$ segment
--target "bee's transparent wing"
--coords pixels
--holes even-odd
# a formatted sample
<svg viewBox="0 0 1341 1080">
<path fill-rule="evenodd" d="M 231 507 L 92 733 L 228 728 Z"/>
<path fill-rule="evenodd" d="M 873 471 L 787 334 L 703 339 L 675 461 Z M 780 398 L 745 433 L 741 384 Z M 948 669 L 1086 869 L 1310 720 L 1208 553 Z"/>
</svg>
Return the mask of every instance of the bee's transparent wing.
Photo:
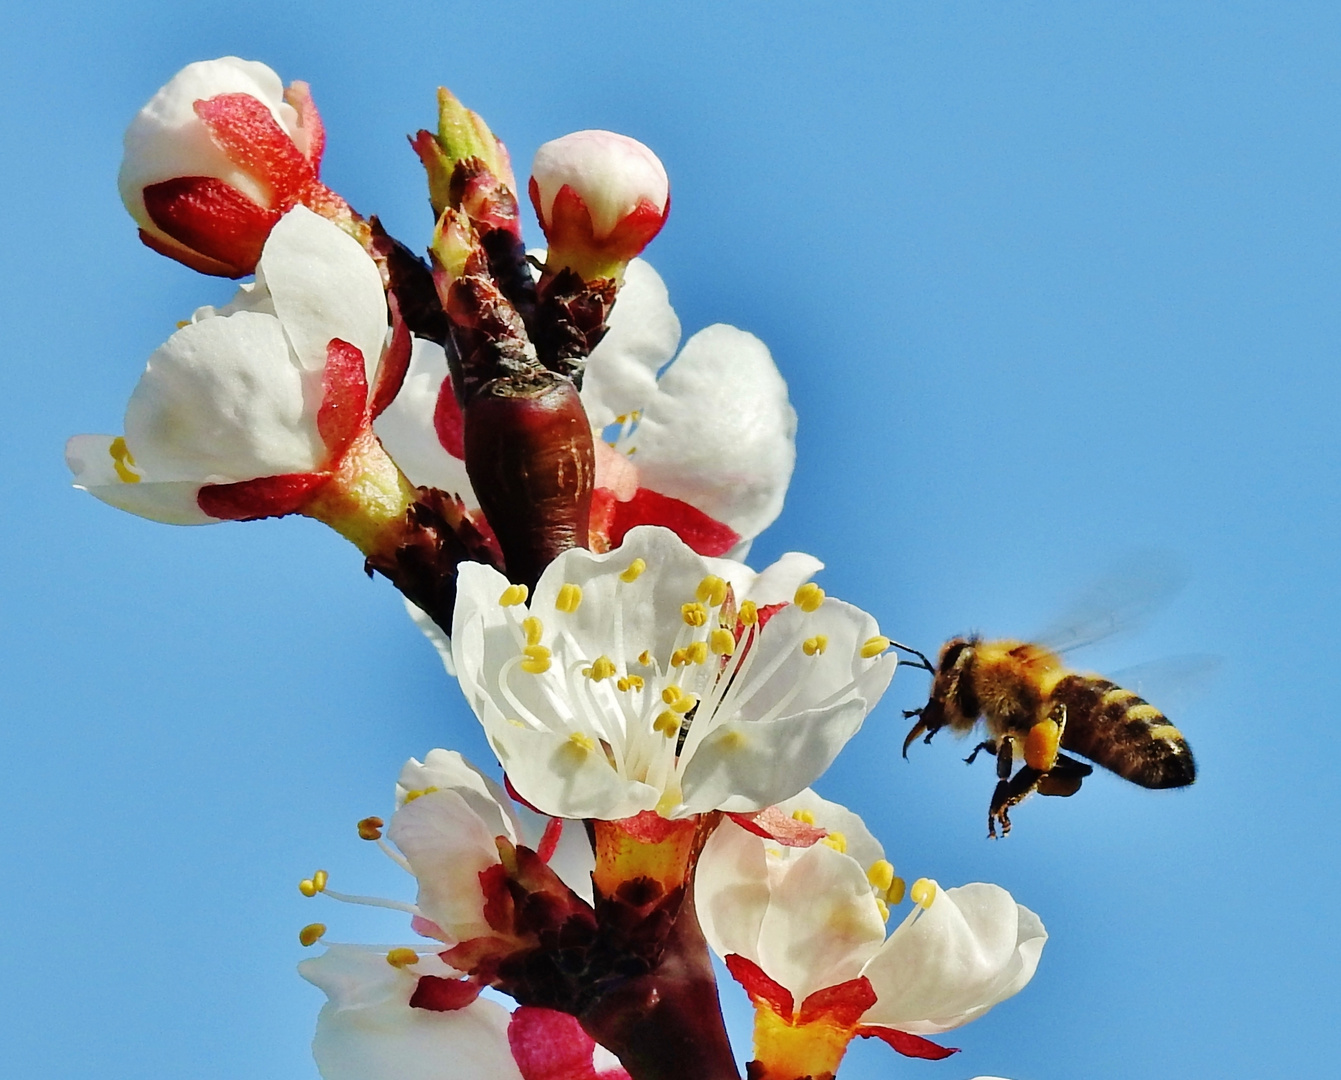
<svg viewBox="0 0 1341 1080">
<path fill-rule="evenodd" d="M 1165 712 L 1177 712 L 1202 695 L 1211 684 L 1216 673 L 1223 663 L 1223 658 L 1215 654 L 1181 654 L 1151 661 L 1125 668 L 1106 677 L 1122 688 L 1133 691 Z"/>
<path fill-rule="evenodd" d="M 1035 640 L 1059 654 L 1080 648 L 1120 632 L 1141 628 L 1182 589 L 1189 577 L 1185 564 L 1173 553 L 1161 550 L 1139 551 L 1125 557 L 1108 572 L 1094 582 L 1057 621 Z"/>
</svg>

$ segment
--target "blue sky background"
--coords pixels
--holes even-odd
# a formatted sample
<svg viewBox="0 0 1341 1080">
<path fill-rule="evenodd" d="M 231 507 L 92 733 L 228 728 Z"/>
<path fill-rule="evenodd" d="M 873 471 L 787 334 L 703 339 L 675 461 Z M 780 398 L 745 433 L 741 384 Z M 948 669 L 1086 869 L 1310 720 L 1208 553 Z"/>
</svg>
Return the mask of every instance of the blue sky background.
<svg viewBox="0 0 1341 1080">
<path fill-rule="evenodd" d="M 234 52 L 311 83 L 330 135 L 323 179 L 416 247 L 431 231 L 421 172 L 403 137 L 434 120 L 434 87 L 443 82 L 489 119 L 523 171 L 539 143 L 574 129 L 603 126 L 642 138 L 668 165 L 675 212 L 648 255 L 664 276 L 686 331 L 727 320 L 770 344 L 800 411 L 799 464 L 783 518 L 756 544 L 756 564 L 794 548 L 825 559 L 824 585 L 928 652 L 955 633 L 1032 634 L 1101 570 L 1136 547 L 1173 549 L 1193 568 L 1192 582 L 1148 630 L 1078 658 L 1103 671 L 1182 652 L 1217 652 L 1225 661 L 1209 688 L 1170 711 L 1196 749 L 1202 777 L 1190 792 L 1149 793 L 1098 775 L 1073 800 L 1030 800 L 1006 843 L 983 838 L 991 766 L 964 767 L 948 739 L 898 760 L 903 709 L 925 698 L 925 676 L 907 669 L 819 788 L 863 813 L 906 877 L 998 881 L 1041 914 L 1053 937 L 1027 991 L 952 1038 L 965 1052 L 943 1064 L 896 1060 L 883 1045 L 856 1045 L 841 1076 L 1088 1078 L 1322 1075 L 1338 1059 L 1336 672 L 1338 651 L 1337 362 L 1341 347 L 1341 9 L 1332 3 L 522 4 L 182 3 L 10 4 L 0 36 L 0 204 L 5 210 L 0 329 L 5 574 L 0 577 L 0 1073 L 17 1077 L 315 1078 L 307 1047 L 321 995 L 296 977 L 296 928 L 319 917 L 338 941 L 400 939 L 397 920 L 299 897 L 296 880 L 323 865 L 337 887 L 407 896 L 407 880 L 353 835 L 358 817 L 387 810 L 399 762 L 439 744 L 491 761 L 473 719 L 387 584 L 364 579 L 356 551 L 308 520 L 176 530 L 120 514 L 69 488 L 60 448 L 70 433 L 114 431 L 146 357 L 193 308 L 232 291 L 142 249 L 114 188 L 123 126 L 185 62 Z"/>
</svg>

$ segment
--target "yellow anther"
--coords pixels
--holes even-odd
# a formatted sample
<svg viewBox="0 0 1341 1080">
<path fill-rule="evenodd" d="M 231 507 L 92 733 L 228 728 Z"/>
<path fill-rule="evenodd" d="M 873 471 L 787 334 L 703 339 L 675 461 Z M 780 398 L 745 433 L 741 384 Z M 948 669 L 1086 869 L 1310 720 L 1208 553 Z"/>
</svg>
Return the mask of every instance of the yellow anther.
<svg viewBox="0 0 1341 1080">
<path fill-rule="evenodd" d="M 540 619 L 534 616 L 529 616 L 522 621 L 522 628 L 528 646 L 536 646 L 540 644 L 543 634 L 543 625 Z"/>
<path fill-rule="evenodd" d="M 906 884 L 903 878 L 896 876 L 889 887 L 886 891 L 886 898 L 889 904 L 897 905 L 902 902 L 906 892 Z"/>
<path fill-rule="evenodd" d="M 820 607 L 825 597 L 824 590 L 812 582 L 808 582 L 799 587 L 794 596 L 794 603 L 805 612 L 812 613 Z"/>
<path fill-rule="evenodd" d="M 590 736 L 580 732 L 573 732 L 568 739 L 569 744 L 584 752 L 590 753 L 597 748 L 597 742 Z"/>
<path fill-rule="evenodd" d="M 663 734 L 668 738 L 676 737 L 681 729 L 682 720 L 680 716 L 671 710 L 663 710 L 654 721 L 653 729 Z"/>
<path fill-rule="evenodd" d="M 637 662 L 644 667 L 651 667 L 653 662 L 652 657 L 649 650 L 643 650 L 637 658 Z"/>
<path fill-rule="evenodd" d="M 684 648 L 674 650 L 671 656 L 670 663 L 672 667 L 682 667 L 691 663 L 688 650 Z"/>
<path fill-rule="evenodd" d="M 703 604 L 696 602 L 682 604 L 681 610 L 683 620 L 688 626 L 703 627 L 707 621 L 707 611 Z"/>
<path fill-rule="evenodd" d="M 688 662 L 696 664 L 702 664 L 706 662 L 708 655 L 708 647 L 706 642 L 702 641 L 697 641 L 690 644 L 685 650 L 688 658 Z"/>
<path fill-rule="evenodd" d="M 709 645 L 713 654 L 721 656 L 731 656 L 735 648 L 735 636 L 729 629 L 720 628 L 713 631 L 709 638 Z"/>
<path fill-rule="evenodd" d="M 387 963 L 394 967 L 402 969 L 418 963 L 420 958 L 418 954 L 410 948 L 401 947 L 389 950 L 386 957 Z"/>
<path fill-rule="evenodd" d="M 127 483 L 138 483 L 141 479 L 140 475 L 132 470 L 135 464 L 133 457 L 129 451 L 124 437 L 119 436 L 113 439 L 109 447 L 109 453 L 113 461 L 114 470 L 121 481 Z"/>
<path fill-rule="evenodd" d="M 524 672 L 531 674 L 541 674 L 549 670 L 551 666 L 551 654 L 548 648 L 538 645 L 528 645 L 523 651 L 525 657 L 519 665 Z"/>
<path fill-rule="evenodd" d="M 590 668 L 584 669 L 584 673 L 594 681 L 601 681 L 615 675 L 617 670 L 613 661 L 608 657 L 600 655 L 592 664 Z"/>
<path fill-rule="evenodd" d="M 415 789 L 407 791 L 404 797 L 404 802 L 407 804 L 425 795 L 430 794 L 438 790 L 437 786 L 429 786 L 424 789 Z"/>
<path fill-rule="evenodd" d="M 499 597 L 499 605 L 505 607 L 514 606 L 525 603 L 529 593 L 528 587 L 523 584 L 516 584 L 508 586 Z"/>
<path fill-rule="evenodd" d="M 913 902 L 924 909 L 929 909 L 936 897 L 936 885 L 927 878 L 918 878 L 911 887 L 911 898 Z"/>
<path fill-rule="evenodd" d="M 317 892 L 321 892 L 326 889 L 328 878 L 328 873 L 324 870 L 317 870 L 314 874 L 312 879 Z"/>
<path fill-rule="evenodd" d="M 187 326 L 192 325 L 191 320 L 178 320 L 175 325 L 177 330 L 183 329 Z"/>
<path fill-rule="evenodd" d="M 814 825 L 816 820 L 813 812 L 807 809 L 797 809 L 792 812 L 792 818 L 797 821 L 809 825 Z"/>
<path fill-rule="evenodd" d="M 661 697 L 664 703 L 668 705 L 673 705 L 681 697 L 683 692 L 678 685 L 669 685 L 664 687 L 661 693 Z"/>
<path fill-rule="evenodd" d="M 758 614 L 757 605 L 752 601 L 747 600 L 741 604 L 739 612 L 739 619 L 742 625 L 747 626 L 752 626 L 758 623 Z"/>
<path fill-rule="evenodd" d="M 840 853 L 846 853 L 847 847 L 846 835 L 838 831 L 832 831 L 820 841 Z"/>
<path fill-rule="evenodd" d="M 621 692 L 636 691 L 641 691 L 644 687 L 645 683 L 642 677 L 635 675 L 628 675 L 617 680 L 616 686 Z"/>
<path fill-rule="evenodd" d="M 718 608 L 725 600 L 728 590 L 728 585 L 723 579 L 715 575 L 707 575 L 699 584 L 696 591 L 697 600 Z"/>
<path fill-rule="evenodd" d="M 382 835 L 382 829 L 385 823 L 379 816 L 368 816 L 357 823 L 358 834 L 362 840 L 373 841 L 380 839 Z"/>
<path fill-rule="evenodd" d="M 877 896 L 875 900 L 879 914 L 880 914 L 882 921 L 888 921 L 889 915 L 889 908 L 887 904 Z"/>
<path fill-rule="evenodd" d="M 312 923 L 302 928 L 298 935 L 300 943 L 303 947 L 310 947 L 316 943 L 326 932 L 327 928 L 325 924 L 317 923 Z"/>
<path fill-rule="evenodd" d="M 826 651 L 828 642 L 827 636 L 823 635 L 816 635 L 803 641 L 802 649 L 806 656 L 811 656 L 821 655 Z"/>
<path fill-rule="evenodd" d="M 740 750 L 747 744 L 747 738 L 741 731 L 733 729 L 725 732 L 717 740 L 719 746 L 725 750 Z"/>
<path fill-rule="evenodd" d="M 867 878 L 871 885 L 881 893 L 887 892 L 895 878 L 894 867 L 888 860 L 880 859 L 873 863 L 867 871 Z"/>
<path fill-rule="evenodd" d="M 680 714 L 685 714 L 695 708 L 699 702 L 698 696 L 691 694 L 685 694 L 669 705 L 672 712 Z"/>
<path fill-rule="evenodd" d="M 317 870 L 311 878 L 303 879 L 299 884 L 299 890 L 305 897 L 312 897 L 321 892 L 326 888 L 328 877 L 327 872 L 323 870 Z"/>
<path fill-rule="evenodd" d="M 641 558 L 636 558 L 629 565 L 619 576 L 621 581 L 627 583 L 631 583 L 636 580 L 646 570 L 646 562 Z"/>
<path fill-rule="evenodd" d="M 860 648 L 860 656 L 864 659 L 869 659 L 879 656 L 889 648 L 892 640 L 881 635 L 870 637 Z"/>
<path fill-rule="evenodd" d="M 555 604 L 556 608 L 563 613 L 570 614 L 576 611 L 582 600 L 583 594 L 580 586 L 570 583 L 565 583 L 559 590 Z"/>
</svg>

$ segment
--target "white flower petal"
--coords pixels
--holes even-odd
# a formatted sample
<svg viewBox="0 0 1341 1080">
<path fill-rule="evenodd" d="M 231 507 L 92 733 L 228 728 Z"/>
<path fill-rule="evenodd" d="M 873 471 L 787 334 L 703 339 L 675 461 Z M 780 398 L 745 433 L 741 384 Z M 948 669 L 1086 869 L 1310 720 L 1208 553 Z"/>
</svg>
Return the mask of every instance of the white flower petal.
<svg viewBox="0 0 1341 1080">
<path fill-rule="evenodd" d="M 933 903 L 914 920 L 899 927 L 864 969 L 879 998 L 863 1018 L 863 1023 L 884 1025 L 915 1034 L 932 1035 L 955 1028 L 983 1014 L 994 1005 L 1017 992 L 1033 977 L 1047 935 L 1037 915 L 1015 902 L 1007 891 L 992 884 L 977 883 L 937 892 Z"/>
<path fill-rule="evenodd" d="M 161 235 L 148 216 L 142 196 L 143 187 L 178 177 L 212 177 L 223 180 L 264 205 L 269 205 L 268 195 L 249 174 L 231 161 L 215 144 L 193 108 L 194 102 L 226 93 L 246 93 L 262 102 L 284 130 L 294 137 L 299 131 L 297 112 L 283 100 L 283 87 L 279 76 L 265 64 L 231 56 L 189 64 L 178 72 L 139 112 L 126 131 L 124 156 L 117 181 L 123 200 L 137 222 L 148 231 Z"/>
<path fill-rule="evenodd" d="M 483 773 L 458 752 L 434 748 L 427 753 L 423 763 L 412 757 L 403 767 L 396 786 L 396 804 L 398 809 L 404 806 L 409 793 L 435 790 L 451 790 L 460 795 L 474 814 L 479 817 L 490 836 L 506 835 L 514 844 L 519 840 L 521 825 L 512 808 L 512 802 L 503 787 Z"/>
<path fill-rule="evenodd" d="M 625 279 L 608 320 L 608 332 L 592 352 L 585 365 L 581 397 L 592 426 L 598 433 L 618 417 L 642 409 L 657 393 L 657 373 L 674 355 L 681 337 L 681 325 L 670 304 L 666 287 L 658 273 L 644 259 L 634 258 L 625 270 Z"/>
<path fill-rule="evenodd" d="M 242 312 L 226 317 L 208 318 L 180 329 L 152 355 L 128 405 L 125 420 L 126 440 L 138 467 L 161 480 L 230 481 L 316 469 L 325 452 L 315 425 L 315 408 L 309 406 L 310 385 L 290 359 L 288 347 L 277 319 L 253 312 Z"/>
<path fill-rule="evenodd" d="M 708 944 L 721 957 L 736 954 L 759 964 L 759 931 L 770 900 L 769 860 L 762 840 L 726 818 L 715 829 L 705 845 L 695 868 L 694 894 L 696 913 Z"/>
<path fill-rule="evenodd" d="M 570 186 L 586 205 L 591 218 L 595 239 L 602 239 L 645 198 L 660 210 L 665 207 L 669 194 L 668 178 L 662 163 L 647 146 L 627 136 L 603 130 L 585 130 L 566 135 L 541 145 L 534 158 L 532 174 L 539 192 L 539 212 L 547 225 L 555 199 L 562 186 Z"/>
<path fill-rule="evenodd" d="M 74 486 L 119 509 L 152 520 L 169 524 L 188 525 L 212 524 L 218 521 L 199 508 L 197 497 L 201 484 L 194 481 L 176 481 L 158 482 L 148 479 L 126 483 L 116 472 L 111 451 L 113 437 L 102 435 L 77 435 L 67 441 L 66 461 L 74 476 Z"/>
<path fill-rule="evenodd" d="M 855 978 L 871 955 L 884 943 L 886 929 L 862 867 L 854 859 L 820 842 L 787 862 L 785 875 L 774 885 L 760 931 L 760 965 L 768 975 L 792 991 L 797 1006 L 814 991 Z"/>
<path fill-rule="evenodd" d="M 876 862 L 885 858 L 883 846 L 869 830 L 860 816 L 842 805 L 825 799 L 809 788 L 798 794 L 777 804 L 778 809 L 789 815 L 799 811 L 806 811 L 814 818 L 814 824 L 832 833 L 841 833 L 845 840 L 845 853 L 856 860 L 866 871 Z"/>
<path fill-rule="evenodd" d="M 462 795 L 455 790 L 439 790 L 419 797 L 398 809 L 391 821 L 387 834 L 408 860 L 419 885 L 418 907 L 425 917 L 435 923 L 455 942 L 490 933 L 490 928 L 483 915 L 484 899 L 479 880 L 479 873 L 500 861 L 491 826 L 477 815 Z"/>
<path fill-rule="evenodd" d="M 757 536 L 780 513 L 794 464 L 796 415 L 788 399 L 786 386 L 765 345 L 753 335 L 719 323 L 693 335 L 659 381 L 656 395 L 646 402 L 641 421 L 627 442 L 635 450 L 643 487 L 683 500 L 732 528 L 743 537 Z"/>
<path fill-rule="evenodd" d="M 427 957 L 412 971 L 391 967 L 382 953 L 350 946 L 331 946 L 325 954 L 300 963 L 299 974 L 327 993 L 329 999 L 320 1012 L 312 1048 L 323 1080 L 521 1080 L 507 1040 L 508 1012 L 500 1004 L 481 998 L 460 1010 L 440 1012 L 409 1008 L 409 1000 L 420 974 L 447 975 L 435 957 Z"/>
<path fill-rule="evenodd" d="M 860 727 L 869 707 L 863 698 L 853 698 L 839 705 L 765 721 L 732 721 L 721 724 L 697 749 L 683 771 L 683 813 L 698 813 L 716 808 L 731 812 L 748 812 L 761 809 L 791 797 L 812 783 L 829 765 Z"/>
<path fill-rule="evenodd" d="M 457 495 L 471 508 L 479 505 L 466 473 L 464 461 L 449 454 L 437 438 L 434 423 L 434 416 L 440 389 L 448 375 L 446 354 L 440 344 L 414 337 L 410 364 L 404 381 L 393 403 L 374 421 L 374 430 L 388 453 L 414 485 L 433 487 Z"/>
<path fill-rule="evenodd" d="M 271 232 L 258 263 L 256 279 L 270 291 L 275 310 L 301 367 L 309 371 L 321 371 L 325 366 L 329 341 L 336 337 L 357 347 L 364 355 L 368 384 L 372 385 L 387 330 L 387 311 L 380 273 L 372 259 L 355 240 L 337 226 L 299 204 L 287 212 Z"/>
</svg>

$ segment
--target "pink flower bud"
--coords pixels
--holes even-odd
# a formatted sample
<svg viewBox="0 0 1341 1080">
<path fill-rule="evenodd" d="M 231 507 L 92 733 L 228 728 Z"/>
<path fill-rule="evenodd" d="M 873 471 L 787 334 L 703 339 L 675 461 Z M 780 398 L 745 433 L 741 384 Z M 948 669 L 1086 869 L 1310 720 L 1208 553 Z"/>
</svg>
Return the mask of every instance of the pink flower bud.
<svg viewBox="0 0 1341 1080">
<path fill-rule="evenodd" d="M 300 202 L 332 219 L 351 214 L 346 204 L 317 180 L 324 143 L 323 126 L 305 83 L 295 82 L 285 91 L 277 74 L 262 63 L 226 57 L 189 64 L 174 76 L 135 117 L 124 136 L 125 151 L 118 182 L 123 201 L 139 227 L 144 244 L 201 272 L 237 278 L 252 272 L 270 230 L 288 210 Z"/>
<path fill-rule="evenodd" d="M 605 131 L 580 131 L 542 145 L 536 155 L 528 192 L 549 242 L 550 267 L 570 267 L 584 278 L 621 276 L 624 265 L 640 253 L 662 227 L 669 212 L 669 183 L 663 164 L 649 148 L 632 138 Z"/>
</svg>

